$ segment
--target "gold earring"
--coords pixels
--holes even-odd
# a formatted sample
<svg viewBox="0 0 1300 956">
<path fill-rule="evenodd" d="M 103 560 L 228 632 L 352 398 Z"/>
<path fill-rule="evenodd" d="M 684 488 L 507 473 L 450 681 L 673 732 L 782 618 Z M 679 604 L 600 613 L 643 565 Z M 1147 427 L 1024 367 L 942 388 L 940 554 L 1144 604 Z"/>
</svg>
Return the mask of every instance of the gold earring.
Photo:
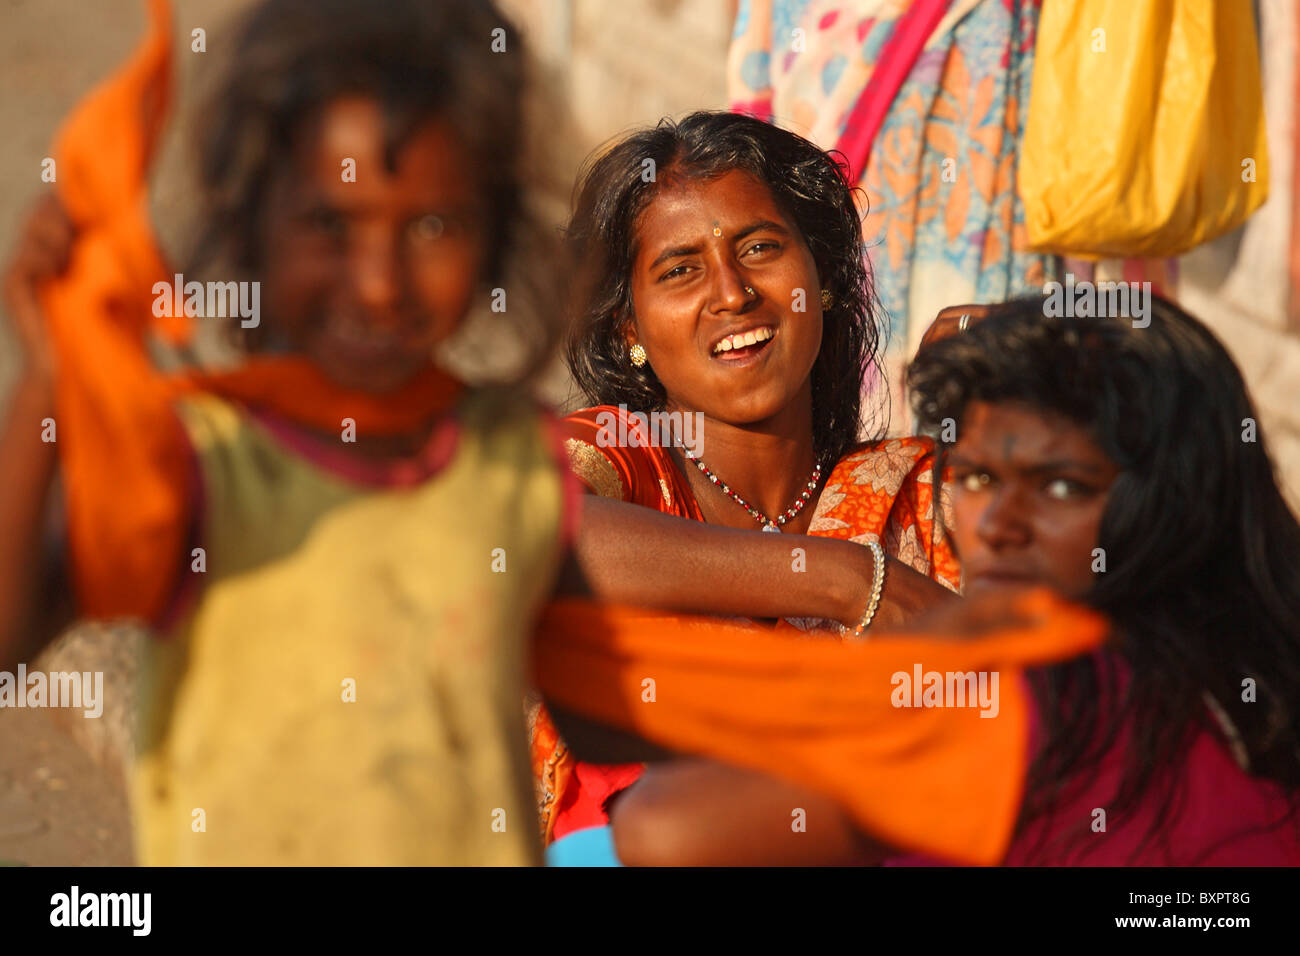
<svg viewBox="0 0 1300 956">
<path fill-rule="evenodd" d="M 822 307 L 825 312 L 833 308 L 834 304 L 834 298 L 830 291 L 826 289 L 822 289 L 820 295 Z"/>
<path fill-rule="evenodd" d="M 632 365 L 638 368 L 642 367 L 646 364 L 647 356 L 645 349 L 639 342 L 631 346 L 629 353 L 629 358 Z"/>
</svg>

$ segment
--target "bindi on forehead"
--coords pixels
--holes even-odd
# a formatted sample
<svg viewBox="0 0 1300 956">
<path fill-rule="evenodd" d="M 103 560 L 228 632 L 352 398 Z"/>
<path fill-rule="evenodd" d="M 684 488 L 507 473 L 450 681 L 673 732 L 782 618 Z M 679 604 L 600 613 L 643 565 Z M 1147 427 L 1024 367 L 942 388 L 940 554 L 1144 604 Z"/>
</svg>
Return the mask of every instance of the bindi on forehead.
<svg viewBox="0 0 1300 956">
<path fill-rule="evenodd" d="M 1036 468 L 1043 462 L 1070 462 L 1089 469 L 1099 468 L 1109 460 L 1088 434 L 1078 425 L 1064 417 L 1017 405 L 992 405 L 976 401 L 969 408 L 962 424 L 954 452 L 972 456 L 983 456 L 1002 465 L 1025 470 Z"/>
<path fill-rule="evenodd" d="M 1028 461 L 1049 457 L 1058 458 L 1073 445 L 1068 434 L 1043 419 L 1021 419 L 1014 422 L 1002 422 L 990 423 L 983 426 L 983 441 L 976 442 L 989 451 L 995 451 L 1005 462 L 1020 459 Z M 968 431 L 967 437 L 978 437 L 982 427 L 978 425 Z"/>
</svg>

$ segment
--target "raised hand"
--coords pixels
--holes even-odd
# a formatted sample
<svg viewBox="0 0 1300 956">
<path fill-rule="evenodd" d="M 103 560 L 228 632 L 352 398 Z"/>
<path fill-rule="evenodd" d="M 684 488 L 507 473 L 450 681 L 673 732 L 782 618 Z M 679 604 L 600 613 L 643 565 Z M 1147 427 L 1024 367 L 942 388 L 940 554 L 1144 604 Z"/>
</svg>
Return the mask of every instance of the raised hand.
<svg viewBox="0 0 1300 956">
<path fill-rule="evenodd" d="M 55 371 L 55 356 L 45 314 L 40 303 L 38 290 L 44 282 L 61 274 L 66 270 L 75 233 L 73 224 L 56 197 L 50 193 L 36 202 L 19 232 L 18 238 L 0 280 L 0 295 L 18 338 L 24 356 L 20 376 L 25 382 L 51 386 Z"/>
</svg>

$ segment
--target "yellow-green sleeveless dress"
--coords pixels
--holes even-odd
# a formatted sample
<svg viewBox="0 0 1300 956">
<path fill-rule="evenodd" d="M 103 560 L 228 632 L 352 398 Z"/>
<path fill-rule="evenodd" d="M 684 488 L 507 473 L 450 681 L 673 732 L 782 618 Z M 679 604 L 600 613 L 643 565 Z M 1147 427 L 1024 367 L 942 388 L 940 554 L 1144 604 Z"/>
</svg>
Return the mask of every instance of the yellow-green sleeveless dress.
<svg viewBox="0 0 1300 956">
<path fill-rule="evenodd" d="M 205 550 L 189 559 L 199 595 L 167 639 L 152 642 L 145 661 L 138 754 L 131 785 L 140 863 L 147 865 L 517 865 L 540 862 L 522 708 L 527 650 L 535 613 L 552 588 L 561 548 L 562 478 L 544 420 L 528 402 L 493 391 L 470 392 L 458 408 L 451 458 L 431 475 L 344 476 L 285 444 L 275 431 L 234 405 L 209 397 L 186 400 L 179 410 L 197 456 L 202 488 L 198 544 Z"/>
</svg>

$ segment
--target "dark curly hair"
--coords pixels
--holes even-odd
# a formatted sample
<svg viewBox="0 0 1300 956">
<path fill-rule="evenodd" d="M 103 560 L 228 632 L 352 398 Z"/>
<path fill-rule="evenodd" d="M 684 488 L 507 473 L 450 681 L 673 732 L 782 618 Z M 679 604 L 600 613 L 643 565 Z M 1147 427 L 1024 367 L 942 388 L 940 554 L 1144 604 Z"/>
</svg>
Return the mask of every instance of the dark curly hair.
<svg viewBox="0 0 1300 956">
<path fill-rule="evenodd" d="M 857 441 L 863 422 L 861 387 L 867 367 L 878 364 L 879 331 L 873 289 L 852 188 L 842 164 L 806 139 L 751 117 L 725 112 L 700 111 L 629 134 L 588 161 L 577 186 L 573 214 L 565 233 L 579 282 L 567 354 L 568 366 L 578 386 L 592 404 L 623 404 L 636 411 L 662 410 L 667 394 L 649 366 L 637 369 L 628 360 L 624 331 L 634 313 L 630 289 L 639 215 L 675 175 L 708 180 L 735 170 L 746 171 L 768 187 L 780 207 L 796 225 L 812 253 L 822 287 L 834 295 L 834 307 L 826 313 L 822 345 L 812 371 L 814 452 L 824 467 L 834 463 Z M 648 161 L 654 162 L 655 177 L 642 177 Z"/>
<path fill-rule="evenodd" d="M 214 266 L 253 276 L 261 272 L 263 219 L 272 185 L 290 169 L 285 159 L 318 111 L 340 96 L 359 93 L 377 100 L 385 116 L 385 156 L 391 166 L 404 141 L 433 116 L 449 123 L 471 159 L 487 211 L 488 284 L 500 282 L 513 246 L 538 238 L 527 233 L 537 228 L 521 202 L 520 165 L 525 146 L 524 105 L 527 59 L 518 33 L 488 0 L 387 0 L 368 4 L 351 0 L 263 0 L 244 18 L 201 117 L 198 136 L 201 230 L 189 261 L 195 271 Z M 260 328 L 240 344 L 257 349 Z M 494 51 L 494 40 L 504 41 L 504 50 Z"/>
<path fill-rule="evenodd" d="M 922 349 L 909 369 L 908 384 L 923 429 L 937 433 L 946 418 L 958 425 L 971 401 L 1021 403 L 1060 414 L 1085 429 L 1121 470 L 1110 491 L 1098 538 L 1109 564 L 1085 599 L 1114 621 L 1118 651 L 1134 675 L 1125 693 L 1105 704 L 1098 695 L 1118 686 L 1105 657 L 1084 659 L 1031 672 L 1047 740 L 1031 768 L 1024 821 L 1043 815 L 1081 783 L 1126 726 L 1131 731 L 1128 762 L 1111 815 L 1133 808 L 1152 787 L 1170 782 L 1196 728 L 1206 724 L 1207 694 L 1236 726 L 1254 774 L 1277 781 L 1294 800 L 1300 792 L 1300 525 L 1283 498 L 1242 377 L 1226 350 L 1205 326 L 1172 303 L 1153 295 L 1149 327 L 1136 329 L 1127 319 L 1050 317 L 1040 297 L 1007 302 L 970 329 Z M 1157 837 L 1176 795 L 1166 792 L 1148 839 Z M 1247 677 L 1257 683 L 1258 702 L 1242 702 L 1242 682 Z"/>
</svg>

